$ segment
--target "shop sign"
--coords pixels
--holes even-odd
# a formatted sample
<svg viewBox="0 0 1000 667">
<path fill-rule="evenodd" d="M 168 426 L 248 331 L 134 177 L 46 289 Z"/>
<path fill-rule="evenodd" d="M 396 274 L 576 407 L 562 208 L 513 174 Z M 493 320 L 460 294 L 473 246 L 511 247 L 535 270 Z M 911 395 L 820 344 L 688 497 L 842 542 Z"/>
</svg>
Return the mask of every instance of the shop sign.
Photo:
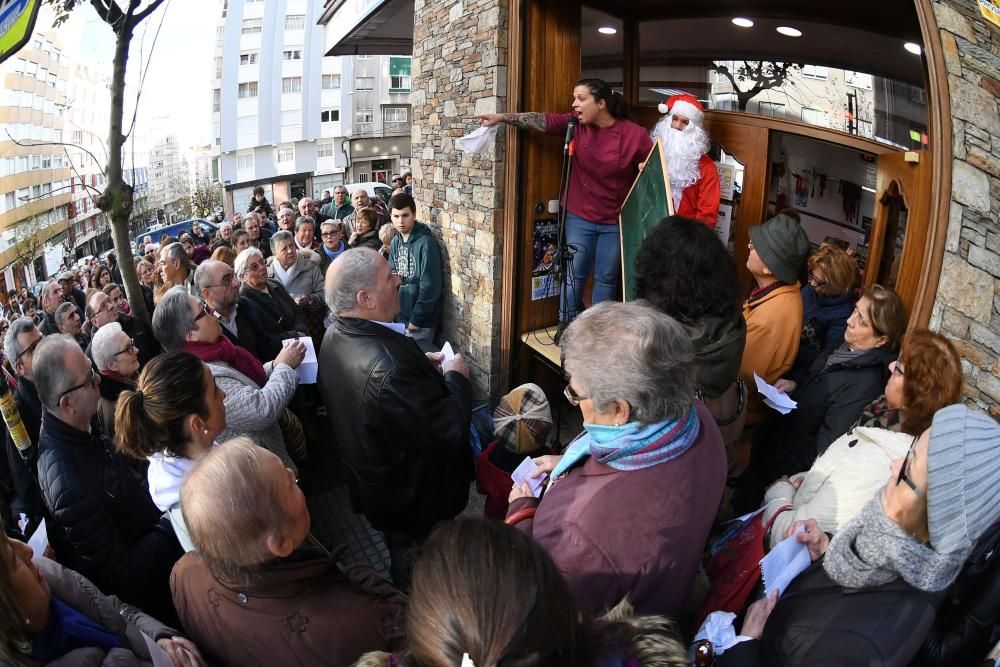
<svg viewBox="0 0 1000 667">
<path fill-rule="evenodd" d="M 979 0 L 978 2 L 981 14 L 988 21 L 994 24 L 995 26 L 1000 27 L 1000 7 L 989 0 Z"/>
<path fill-rule="evenodd" d="M 28 42 L 31 37 L 38 12 L 41 4 L 41 0 L 0 0 L 0 64 L 15 53 Z"/>
</svg>

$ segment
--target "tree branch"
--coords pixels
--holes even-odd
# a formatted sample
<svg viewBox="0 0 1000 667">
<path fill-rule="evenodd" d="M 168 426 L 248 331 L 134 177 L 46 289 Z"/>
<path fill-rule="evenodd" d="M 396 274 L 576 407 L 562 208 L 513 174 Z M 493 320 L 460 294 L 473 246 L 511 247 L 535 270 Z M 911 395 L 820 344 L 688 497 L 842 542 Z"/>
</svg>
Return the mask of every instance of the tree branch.
<svg viewBox="0 0 1000 667">
<path fill-rule="evenodd" d="M 50 145 L 69 146 L 79 149 L 83 151 L 93 158 L 96 164 L 101 164 L 101 161 L 91 152 L 89 150 L 78 145 L 64 142 L 51 142 L 23 143 L 17 140 L 14 140 L 10 134 L 8 129 L 4 129 L 10 141 L 19 146 L 25 147 L 29 147 Z M 100 174 L 106 175 L 105 171 L 102 169 Z"/>
<path fill-rule="evenodd" d="M 133 27 L 137 26 L 140 23 L 159 7 L 165 0 L 155 0 L 144 9 L 134 15 L 133 23 Z"/>
<path fill-rule="evenodd" d="M 103 20 L 114 30 L 119 23 L 125 19 L 125 15 L 118 6 L 114 0 L 98 0 L 90 0 L 92 5 L 100 18 Z"/>
</svg>

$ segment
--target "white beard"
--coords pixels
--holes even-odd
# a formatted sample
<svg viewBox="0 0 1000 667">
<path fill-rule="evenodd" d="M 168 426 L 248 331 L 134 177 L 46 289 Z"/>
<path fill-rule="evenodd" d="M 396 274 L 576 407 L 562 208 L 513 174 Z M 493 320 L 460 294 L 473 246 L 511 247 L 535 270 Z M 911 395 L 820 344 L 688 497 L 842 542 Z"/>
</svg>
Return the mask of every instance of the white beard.
<svg viewBox="0 0 1000 667">
<path fill-rule="evenodd" d="M 710 141 L 707 133 L 700 127 L 690 123 L 684 130 L 676 130 L 671 127 L 672 116 L 666 114 L 657 124 L 652 134 L 654 140 L 658 137 L 663 140 L 665 155 L 675 207 L 678 206 L 684 189 L 696 183 L 700 178 L 699 164 L 701 156 L 707 153 L 710 147 Z"/>
</svg>

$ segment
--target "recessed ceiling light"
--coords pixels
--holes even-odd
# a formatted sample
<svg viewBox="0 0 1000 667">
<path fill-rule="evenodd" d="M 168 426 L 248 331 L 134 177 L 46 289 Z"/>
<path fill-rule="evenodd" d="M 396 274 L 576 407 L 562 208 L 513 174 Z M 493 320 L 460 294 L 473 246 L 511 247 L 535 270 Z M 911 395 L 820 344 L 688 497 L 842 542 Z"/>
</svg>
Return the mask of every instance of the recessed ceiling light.
<svg viewBox="0 0 1000 667">
<path fill-rule="evenodd" d="M 738 17 L 732 19 L 732 23 L 738 27 L 747 28 L 753 27 L 754 23 L 751 19 Z"/>
<path fill-rule="evenodd" d="M 618 32 L 616 28 L 609 26 L 603 26 L 598 28 L 598 32 L 602 34 L 609 35 L 613 35 Z"/>
<path fill-rule="evenodd" d="M 801 31 L 795 28 L 786 26 L 776 27 L 777 32 L 783 35 L 791 37 L 799 37 L 803 34 Z"/>
<path fill-rule="evenodd" d="M 912 54 L 916 55 L 920 55 L 922 52 L 921 46 L 915 43 L 911 42 L 904 43 L 904 49 Z"/>
</svg>

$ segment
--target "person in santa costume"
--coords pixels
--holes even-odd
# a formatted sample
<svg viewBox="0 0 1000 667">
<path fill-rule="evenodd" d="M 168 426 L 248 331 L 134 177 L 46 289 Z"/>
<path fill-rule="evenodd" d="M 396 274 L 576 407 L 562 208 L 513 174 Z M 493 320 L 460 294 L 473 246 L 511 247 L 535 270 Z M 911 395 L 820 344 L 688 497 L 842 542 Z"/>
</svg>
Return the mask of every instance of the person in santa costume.
<svg viewBox="0 0 1000 667">
<path fill-rule="evenodd" d="M 704 108 L 694 96 L 687 94 L 678 94 L 669 98 L 666 103 L 657 105 L 660 113 L 665 115 L 657 124 L 652 133 L 652 139 L 662 139 L 669 176 L 675 212 L 679 216 L 700 220 L 710 228 L 714 228 L 717 222 L 720 202 L 720 185 L 718 172 L 713 160 L 707 154 L 710 147 L 710 138 L 703 128 Z"/>
</svg>

